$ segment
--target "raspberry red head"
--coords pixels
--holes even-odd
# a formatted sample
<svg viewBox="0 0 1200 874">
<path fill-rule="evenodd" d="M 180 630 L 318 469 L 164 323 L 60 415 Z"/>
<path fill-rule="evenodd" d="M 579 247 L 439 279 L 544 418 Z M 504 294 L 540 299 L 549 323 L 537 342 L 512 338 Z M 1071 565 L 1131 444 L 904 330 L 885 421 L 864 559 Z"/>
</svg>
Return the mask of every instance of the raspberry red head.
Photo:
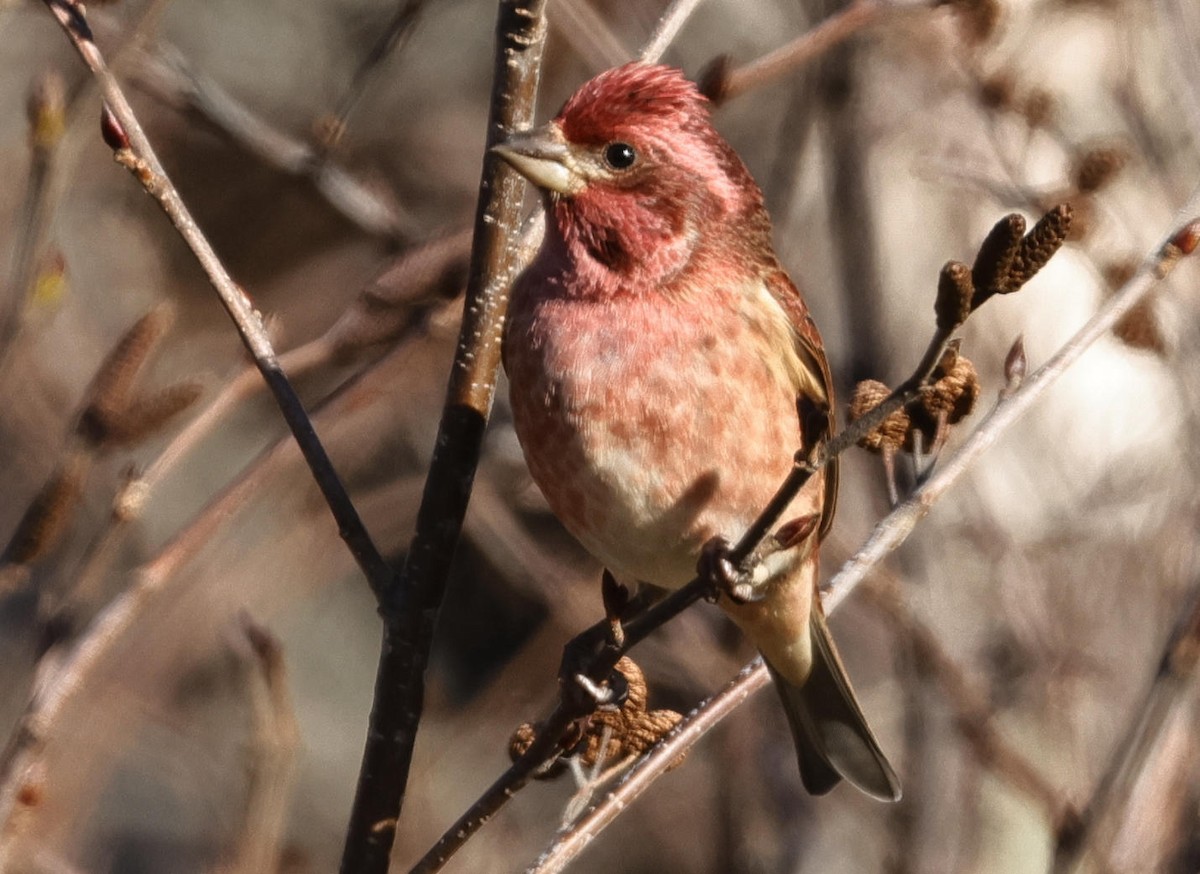
<svg viewBox="0 0 1200 874">
<path fill-rule="evenodd" d="M 700 247 L 710 250 L 726 262 L 743 260 L 747 244 L 756 251 L 770 251 L 761 193 L 739 158 L 711 124 L 708 102 L 678 69 L 633 62 L 598 75 L 569 99 L 554 120 L 538 130 L 514 136 L 495 150 L 544 191 L 548 202 L 552 237 L 561 243 L 564 258 L 580 267 L 596 294 L 633 293 L 668 282 L 694 263 Z"/>
</svg>

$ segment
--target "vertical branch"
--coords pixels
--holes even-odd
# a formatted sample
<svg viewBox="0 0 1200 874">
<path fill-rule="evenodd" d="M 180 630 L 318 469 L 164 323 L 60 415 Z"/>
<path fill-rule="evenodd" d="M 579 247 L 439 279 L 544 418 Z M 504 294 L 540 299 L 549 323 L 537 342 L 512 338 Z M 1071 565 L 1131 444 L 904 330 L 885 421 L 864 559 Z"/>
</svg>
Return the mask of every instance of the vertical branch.
<svg viewBox="0 0 1200 874">
<path fill-rule="evenodd" d="M 462 527 L 487 419 L 492 405 L 509 287 L 519 267 L 515 248 L 510 243 L 518 231 L 524 184 L 517 174 L 492 155 L 485 154 L 464 316 L 433 456 L 414 535 L 398 585 L 387 593 L 381 605 L 385 618 L 385 630 L 366 745 L 341 864 L 341 872 L 386 872 L 408 775 L 423 702 L 423 681 L 437 615 L 444 596 L 452 556 Z M 494 80 L 486 143 L 490 147 L 510 130 L 532 124 L 546 29 L 543 14 L 546 0 L 500 0 Z"/>
</svg>

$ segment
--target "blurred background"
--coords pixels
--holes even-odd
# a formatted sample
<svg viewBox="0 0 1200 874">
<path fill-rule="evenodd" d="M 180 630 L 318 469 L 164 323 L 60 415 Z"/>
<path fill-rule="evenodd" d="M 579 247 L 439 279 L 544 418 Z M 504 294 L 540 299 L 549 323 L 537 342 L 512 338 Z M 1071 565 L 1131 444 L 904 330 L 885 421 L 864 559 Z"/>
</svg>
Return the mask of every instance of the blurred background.
<svg viewBox="0 0 1200 874">
<path fill-rule="evenodd" d="M 374 602 L 214 294 L 175 232 L 101 139 L 98 91 L 42 2 L 0 0 L 0 341 L 0 712 L 7 762 L 31 766 L 0 823 L 0 856 L 12 872 L 335 871 L 363 745 L 381 630 Z M 1200 864 L 1200 748 L 1197 693 L 1200 364 L 1197 269 L 1186 263 L 1068 374 L 924 519 L 907 545 L 838 612 L 832 626 L 866 710 L 906 787 L 900 805 L 878 805 L 844 786 L 821 800 L 804 795 L 774 693 L 760 694 L 721 725 L 574 863 L 578 872 L 1015 872 L 1060 870 L 1198 872 Z M 913 368 L 933 329 L 933 288 L 946 259 L 970 261 L 991 224 L 1013 210 L 1032 220 L 1064 198 L 1076 207 L 1075 238 L 1022 293 L 990 302 L 963 331 L 963 351 L 978 367 L 985 410 L 1003 385 L 1003 356 L 1022 334 L 1031 369 L 1048 359 L 1157 245 L 1200 178 L 1200 8 L 1190 0 L 971 0 L 858 4 L 872 12 L 845 42 L 721 105 L 715 119 L 765 189 L 781 257 L 809 298 L 844 398 L 862 377 L 897 382 Z M 255 301 L 377 543 L 398 560 L 410 538 L 456 336 L 491 83 L 495 2 L 123 0 L 93 4 L 88 19 L 168 170 L 230 271 Z M 501 387 L 438 635 L 394 868 L 405 871 L 507 765 L 510 733 L 550 710 L 562 644 L 601 616 L 599 569 L 556 524 L 524 470 Z M 599 69 L 634 57 L 666 6 L 662 0 L 551 0 L 540 119 Z M 696 78 L 720 55 L 736 70 L 843 10 L 838 0 L 707 0 L 664 56 Z M 687 712 L 754 655 L 717 610 L 701 603 L 634 652 L 650 681 L 651 706 Z M 449 864 L 452 871 L 520 871 L 552 835 L 575 788 L 569 776 L 528 787 Z M 840 515 L 823 564 L 830 576 L 889 508 L 880 460 L 856 449 L 845 460 Z M 1103 782 L 1113 788 L 1076 860 L 1069 826 Z M 21 719 L 37 687 L 54 690 L 53 719 Z M 946 454 L 976 425 L 980 411 L 952 433 Z M 902 490 L 914 466 L 900 459 Z"/>
</svg>

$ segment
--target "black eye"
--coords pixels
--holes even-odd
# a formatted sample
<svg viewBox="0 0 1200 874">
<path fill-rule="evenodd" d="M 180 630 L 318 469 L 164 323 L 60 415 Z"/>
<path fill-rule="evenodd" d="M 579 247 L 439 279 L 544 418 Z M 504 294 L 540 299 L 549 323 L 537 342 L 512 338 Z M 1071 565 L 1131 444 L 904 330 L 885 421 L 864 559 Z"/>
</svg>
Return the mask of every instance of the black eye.
<svg viewBox="0 0 1200 874">
<path fill-rule="evenodd" d="M 610 143 L 605 149 L 604 158 L 607 164 L 614 169 L 621 170 L 631 167 L 637 159 L 637 153 L 629 144 L 621 142 Z"/>
</svg>

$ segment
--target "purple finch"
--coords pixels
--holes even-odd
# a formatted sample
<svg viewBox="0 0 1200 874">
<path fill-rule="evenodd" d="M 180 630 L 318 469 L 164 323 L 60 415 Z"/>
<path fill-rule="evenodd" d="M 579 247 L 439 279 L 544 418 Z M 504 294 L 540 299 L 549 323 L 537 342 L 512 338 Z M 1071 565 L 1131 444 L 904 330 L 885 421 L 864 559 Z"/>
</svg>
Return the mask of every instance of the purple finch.
<svg viewBox="0 0 1200 874">
<path fill-rule="evenodd" d="M 547 219 L 541 251 L 513 287 L 503 349 L 515 426 L 532 475 L 562 523 L 621 581 L 677 589 L 694 576 L 698 559 L 714 538 L 737 538 L 749 527 L 791 469 L 795 452 L 828 435 L 834 424 L 832 384 L 820 337 L 801 296 L 774 255 L 762 194 L 739 157 L 712 125 L 707 101 L 679 70 L 634 62 L 604 73 L 583 85 L 548 125 L 510 138 L 494 150 L 543 191 Z M 832 464 L 797 495 L 776 535 L 781 546 L 755 578 L 755 599 L 721 597 L 721 606 L 757 645 L 773 675 L 794 735 L 803 783 L 813 793 L 827 792 L 843 777 L 873 797 L 898 800 L 899 784 L 862 714 L 828 629 L 817 593 L 817 549 L 833 518 L 838 472 Z"/>
</svg>

